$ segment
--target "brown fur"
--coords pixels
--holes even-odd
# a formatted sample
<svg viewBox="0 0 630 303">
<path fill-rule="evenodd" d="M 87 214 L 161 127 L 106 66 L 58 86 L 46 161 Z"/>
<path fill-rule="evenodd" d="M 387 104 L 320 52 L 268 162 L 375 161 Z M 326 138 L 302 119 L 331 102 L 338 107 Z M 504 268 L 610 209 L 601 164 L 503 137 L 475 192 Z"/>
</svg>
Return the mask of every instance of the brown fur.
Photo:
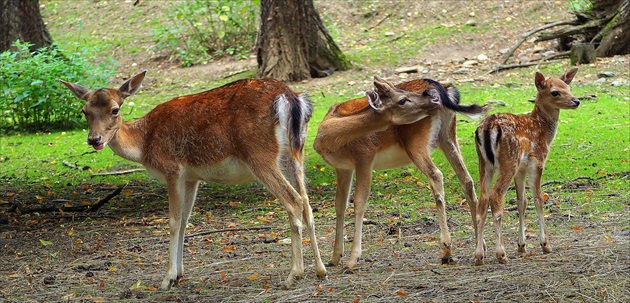
<svg viewBox="0 0 630 303">
<path fill-rule="evenodd" d="M 138 90 L 145 74 L 141 72 L 122 85 L 118 90 L 110 89 L 91 91 L 77 84 L 62 82 L 79 97 L 87 101 L 84 109 L 90 130 L 87 141 L 98 150 L 108 144 L 115 153 L 127 159 L 141 163 L 153 175 L 164 182 L 168 186 L 170 235 L 169 256 L 169 267 L 161 287 L 167 289 L 183 275 L 183 249 L 184 231 L 194 203 L 199 182 L 203 180 L 226 184 L 237 184 L 257 180 L 261 181 L 278 199 L 288 211 L 291 229 L 292 251 L 292 267 L 286 282 L 289 286 L 304 275 L 301 228 L 304 221 L 314 251 L 316 272 L 319 278 L 326 277 L 326 270 L 321 260 L 314 231 L 313 217 L 304 182 L 303 155 L 303 139 L 311 109 L 310 101 L 303 96 L 298 97 L 283 83 L 270 79 L 245 79 L 205 92 L 175 98 L 158 106 L 137 121 L 124 123 L 117 109 L 123 104 L 123 100 Z"/>
<path fill-rule="evenodd" d="M 444 263 L 452 262 L 451 240 L 446 221 L 442 172 L 433 164 L 430 156 L 431 150 L 436 147 L 442 149 L 450 163 L 456 172 L 473 213 L 477 202 L 473 182 L 465 166 L 456 137 L 456 127 L 455 112 L 443 107 L 423 112 L 427 118 L 407 124 L 396 125 L 390 121 L 383 121 L 376 112 L 364 105 L 362 110 L 341 111 L 347 115 L 339 115 L 339 108 L 359 108 L 358 104 L 367 104 L 364 97 L 333 106 L 320 125 L 314 146 L 316 151 L 331 165 L 336 168 L 338 186 L 335 201 L 337 221 L 334 250 L 330 265 L 337 265 L 343 253 L 344 218 L 353 174 L 356 170 L 356 187 L 354 199 L 355 217 L 355 230 L 350 259 L 347 265 L 350 269 L 355 266 L 361 254 L 362 224 L 367 205 L 367 199 L 370 192 L 371 174 L 374 169 L 387 169 L 407 165 L 412 162 L 429 180 L 437 207 L 438 219 L 441 231 L 440 242 L 441 256 Z M 414 80 L 397 85 L 396 89 L 408 91 L 421 95 L 436 89 L 437 84 L 426 80 Z M 474 109 L 483 112 L 487 110 L 484 106 Z M 471 107 L 460 107 L 463 112 Z"/>
<path fill-rule="evenodd" d="M 538 90 L 533 111 L 529 115 L 496 114 L 488 117 L 481 122 L 476 131 L 476 149 L 478 154 L 481 192 L 476 214 L 477 228 L 477 248 L 475 254 L 477 265 L 483 264 L 486 246 L 483 237 L 483 229 L 489 204 L 491 208 L 494 225 L 497 235 L 496 256 L 502 264 L 508 262 L 503 245 L 501 224 L 504 204 L 504 196 L 513 178 L 517 193 L 517 203 L 520 225 L 520 233 L 518 243 L 518 252 L 526 253 L 524 216 L 526 205 L 525 192 L 525 178 L 529 175 L 530 185 L 538 214 L 540 230 L 540 242 L 543 252 L 548 253 L 552 250 L 548 240 L 548 234 L 544 223 L 543 210 L 543 199 L 540 186 L 542 174 L 551 144 L 556 134 L 560 109 L 573 109 L 579 107 L 579 101 L 571 94 L 569 85 L 578 70 L 574 69 L 559 78 L 545 79 L 542 74 L 536 73 L 535 84 Z M 494 186 L 490 187 L 494 173 L 499 173 Z M 551 94 L 557 91 L 557 97 Z"/>
</svg>

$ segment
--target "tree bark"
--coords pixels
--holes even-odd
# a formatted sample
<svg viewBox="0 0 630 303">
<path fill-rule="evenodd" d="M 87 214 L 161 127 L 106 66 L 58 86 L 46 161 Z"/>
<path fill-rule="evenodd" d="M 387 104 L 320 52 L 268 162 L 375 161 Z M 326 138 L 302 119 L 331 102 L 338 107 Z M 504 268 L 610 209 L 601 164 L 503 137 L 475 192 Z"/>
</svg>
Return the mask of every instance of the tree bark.
<svg viewBox="0 0 630 303">
<path fill-rule="evenodd" d="M 324 77 L 331 74 L 336 70 L 345 70 L 350 66 L 349 62 L 345 57 L 325 28 L 313 4 L 313 0 L 261 0 L 261 25 L 258 39 L 257 56 L 260 77 L 273 78 L 283 81 L 299 81 L 312 77 Z"/>
<path fill-rule="evenodd" d="M 50 46 L 53 41 L 44 23 L 40 13 L 38 0 L 0 0 L 0 52 L 8 50 L 14 41 L 19 40 L 33 44 L 30 50 L 34 51 L 40 48 Z"/>
</svg>

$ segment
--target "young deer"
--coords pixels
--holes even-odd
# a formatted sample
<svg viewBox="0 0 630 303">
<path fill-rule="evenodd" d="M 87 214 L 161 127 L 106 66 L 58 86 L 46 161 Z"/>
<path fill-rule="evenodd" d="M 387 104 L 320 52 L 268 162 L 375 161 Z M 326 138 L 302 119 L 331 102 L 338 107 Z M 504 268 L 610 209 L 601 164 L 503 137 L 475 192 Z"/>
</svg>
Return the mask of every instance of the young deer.
<svg viewBox="0 0 630 303">
<path fill-rule="evenodd" d="M 464 190 L 470 208 L 473 215 L 477 202 L 473 181 L 465 166 L 456 137 L 456 126 L 455 111 L 474 118 L 486 113 L 487 107 L 478 105 L 464 106 L 459 105 L 459 91 L 453 86 L 444 86 L 437 82 L 429 79 L 421 79 L 402 83 L 394 87 L 385 81 L 391 92 L 393 99 L 401 101 L 385 105 L 379 110 L 373 110 L 371 106 L 375 97 L 374 92 L 366 92 L 367 97 L 352 100 L 332 106 L 320 125 L 313 147 L 331 165 L 335 168 L 338 182 L 335 200 L 336 216 L 336 231 L 333 255 L 329 265 L 338 265 L 344 250 L 344 219 L 353 175 L 356 170 L 356 188 L 354 197 L 355 221 L 355 231 L 348 268 L 354 268 L 361 254 L 362 230 L 363 219 L 370 190 L 372 171 L 376 169 L 386 169 L 398 167 L 413 163 L 429 180 L 437 207 L 437 212 L 440 229 L 440 244 L 442 263 L 452 263 L 451 241 L 446 220 L 444 200 L 443 177 L 441 171 L 433 164 L 430 155 L 435 146 L 441 149 L 456 173 Z M 414 106 L 419 112 L 409 115 L 406 100 L 414 100 Z"/>
<path fill-rule="evenodd" d="M 478 153 L 481 191 L 476 216 L 476 235 L 477 245 L 475 255 L 477 265 L 482 265 L 486 247 L 483 236 L 483 231 L 489 203 L 492 211 L 493 224 L 497 234 L 496 255 L 500 263 L 508 263 L 502 239 L 502 219 L 504 203 L 504 196 L 513 178 L 515 184 L 520 225 L 520 233 L 518 241 L 518 252 L 526 253 L 524 216 L 527 202 L 525 198 L 525 179 L 528 175 L 531 189 L 538 214 L 540 233 L 540 242 L 543 252 L 549 253 L 552 249 L 548 241 L 548 236 L 543 217 L 543 198 L 541 190 L 541 177 L 551 144 L 555 137 L 557 129 L 560 109 L 576 109 L 580 103 L 571 93 L 569 85 L 577 72 L 576 67 L 559 78 L 546 78 L 537 71 L 534 82 L 537 90 L 534 109 L 529 115 L 496 114 L 486 117 L 477 128 L 475 134 L 477 155 Z M 499 176 L 491 189 L 492 178 L 497 171 Z"/>
<path fill-rule="evenodd" d="M 255 80 L 251 79 L 237 81 L 209 91 L 175 98 L 158 106 L 143 117 L 134 122 L 123 122 L 120 110 L 124 100 L 139 89 L 147 71 L 131 78 L 118 89 L 106 89 L 90 90 L 80 85 L 62 81 L 77 97 L 87 101 L 83 109 L 89 128 L 88 143 L 98 151 L 107 145 L 117 154 L 126 159 L 141 163 L 149 173 L 164 182 L 168 188 L 170 237 L 168 270 L 161 284 L 161 289 L 169 289 L 183 274 L 183 248 L 185 229 L 193 207 L 200 181 L 204 180 L 224 184 L 239 184 L 256 180 L 261 181 L 288 211 L 291 230 L 292 262 L 291 271 L 286 281 L 288 287 L 304 275 L 302 248 L 302 226 L 304 220 L 315 258 L 315 270 L 318 277 L 325 278 L 326 270 L 321 260 L 316 238 L 312 212 L 304 183 L 303 152 L 308 123 L 312 110 L 311 103 L 305 94 L 297 96 L 283 83 L 270 79 Z"/>
</svg>

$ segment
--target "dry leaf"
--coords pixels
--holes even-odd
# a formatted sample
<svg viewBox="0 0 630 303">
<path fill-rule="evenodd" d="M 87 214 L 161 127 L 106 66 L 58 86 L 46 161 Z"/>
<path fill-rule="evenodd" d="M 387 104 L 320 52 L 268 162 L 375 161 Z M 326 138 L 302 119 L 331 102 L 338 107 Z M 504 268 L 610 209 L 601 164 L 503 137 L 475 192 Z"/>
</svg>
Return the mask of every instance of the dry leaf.
<svg viewBox="0 0 630 303">
<path fill-rule="evenodd" d="M 259 273 L 256 273 L 246 277 L 248 280 L 253 281 L 257 280 L 263 275 Z"/>
<path fill-rule="evenodd" d="M 581 231 L 584 229 L 578 226 L 574 225 L 572 226 L 571 227 L 572 230 Z"/>
<path fill-rule="evenodd" d="M 407 296 L 407 294 L 405 290 L 401 289 L 399 289 L 396 293 L 400 296 L 405 297 Z"/>
<path fill-rule="evenodd" d="M 101 280 L 99 285 L 99 289 L 102 290 L 106 289 L 105 288 L 105 285 L 104 280 Z"/>
</svg>

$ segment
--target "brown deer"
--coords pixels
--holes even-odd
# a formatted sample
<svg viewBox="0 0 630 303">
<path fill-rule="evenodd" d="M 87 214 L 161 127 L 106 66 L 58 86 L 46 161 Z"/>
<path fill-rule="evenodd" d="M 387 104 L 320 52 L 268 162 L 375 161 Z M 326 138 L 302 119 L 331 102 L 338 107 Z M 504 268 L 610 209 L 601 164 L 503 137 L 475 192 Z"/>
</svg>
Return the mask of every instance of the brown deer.
<svg viewBox="0 0 630 303">
<path fill-rule="evenodd" d="M 338 265 L 344 250 L 344 218 L 353 176 L 356 170 L 356 187 L 354 196 L 355 224 L 355 231 L 348 268 L 355 267 L 361 254 L 362 230 L 363 219 L 370 191 L 372 171 L 376 169 L 386 169 L 404 166 L 413 163 L 429 180 L 437 207 L 437 212 L 440 229 L 440 244 L 442 263 L 452 263 L 451 241 L 446 220 L 444 200 L 443 175 L 431 160 L 431 152 L 436 146 L 441 149 L 456 173 L 464 190 L 470 208 L 473 215 L 477 202 L 473 181 L 465 166 L 456 137 L 456 126 L 455 111 L 474 118 L 486 113 L 487 107 L 477 105 L 465 106 L 459 105 L 459 92 L 454 86 L 444 85 L 429 79 L 407 81 L 395 86 L 391 91 L 400 93 L 407 90 L 399 98 L 419 98 L 417 107 L 426 109 L 421 115 L 414 115 L 412 119 L 395 119 L 397 112 L 405 112 L 406 102 L 393 103 L 393 107 L 388 111 L 372 109 L 374 93 L 368 92 L 365 97 L 347 101 L 332 106 L 320 125 L 314 144 L 315 150 L 331 165 L 336 168 L 337 188 L 335 200 L 336 218 L 336 230 L 333 255 L 329 263 L 332 266 Z"/>
<path fill-rule="evenodd" d="M 297 95 L 281 82 L 270 79 L 249 79 L 237 81 L 218 88 L 196 94 L 178 97 L 159 105 L 143 117 L 133 122 L 123 122 L 120 109 L 125 99 L 138 91 L 147 71 L 134 75 L 118 89 L 104 89 L 90 90 L 80 85 L 61 81 L 79 98 L 87 101 L 83 109 L 89 128 L 88 143 L 98 150 L 108 145 L 117 154 L 126 159 L 141 163 L 149 173 L 166 183 L 168 189 L 170 237 L 168 270 L 161 284 L 161 289 L 169 289 L 183 274 L 183 245 L 186 226 L 192 210 L 200 181 L 204 180 L 224 184 L 239 184 L 256 180 L 261 181 L 288 211 L 291 232 L 292 260 L 291 270 L 286 282 L 289 287 L 304 275 L 301 227 L 305 224 L 315 257 L 315 272 L 319 278 L 326 278 L 326 269 L 321 259 L 316 237 L 312 212 L 305 186 L 303 162 L 303 151 L 308 123 L 313 107 L 305 94 Z"/>
<path fill-rule="evenodd" d="M 483 231 L 489 204 L 491 208 L 493 223 L 497 236 L 496 255 L 500 263 L 508 263 L 502 239 L 502 220 L 505 194 L 512 180 L 515 184 L 520 227 L 520 233 L 518 241 L 518 252 L 526 253 L 524 216 L 527 202 L 525 198 L 525 179 L 529 176 L 529 182 L 538 214 L 540 233 L 540 244 L 544 253 L 550 253 L 552 249 L 549 243 L 543 215 L 543 198 L 541 190 L 541 179 L 550 146 L 556 135 L 560 109 L 576 109 L 581 102 L 571 94 L 569 85 L 579 69 L 575 68 L 569 71 L 561 77 L 547 79 L 537 71 L 534 82 L 537 90 L 533 112 L 527 115 L 497 114 L 486 117 L 475 131 L 476 149 L 478 155 L 481 191 L 476 216 L 476 229 L 477 245 L 475 255 L 475 265 L 482 265 L 486 247 L 483 236 Z M 492 178 L 498 172 L 496 183 L 491 187 Z"/>
</svg>

